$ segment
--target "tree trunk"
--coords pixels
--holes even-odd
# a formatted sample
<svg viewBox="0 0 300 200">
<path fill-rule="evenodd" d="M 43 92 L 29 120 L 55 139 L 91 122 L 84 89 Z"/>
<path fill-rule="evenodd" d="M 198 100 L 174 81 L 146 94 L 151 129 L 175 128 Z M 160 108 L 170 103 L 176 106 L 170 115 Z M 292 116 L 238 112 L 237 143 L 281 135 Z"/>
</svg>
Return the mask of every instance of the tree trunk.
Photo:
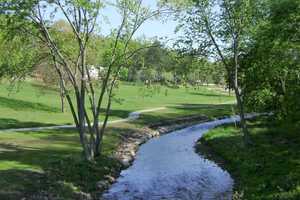
<svg viewBox="0 0 300 200">
<path fill-rule="evenodd" d="M 95 150 L 94 148 L 95 154 L 95 156 L 100 156 L 101 154 L 101 138 L 102 138 L 100 134 L 101 134 L 99 127 L 99 123 L 98 118 L 97 116 L 94 120 L 94 129 L 96 133 Z"/>
<path fill-rule="evenodd" d="M 91 161 L 93 161 L 95 156 L 94 153 L 94 149 L 92 148 L 93 144 L 91 144 L 89 139 L 87 135 L 85 121 L 86 123 L 85 110 L 85 98 L 84 93 L 82 94 L 81 95 L 78 91 L 76 95 L 77 100 L 78 112 L 78 129 L 81 143 L 83 148 L 83 152 L 86 160 Z"/>
<path fill-rule="evenodd" d="M 64 103 L 65 105 L 64 100 L 64 96 L 61 95 L 61 112 L 64 113 L 65 112 Z"/>
<path fill-rule="evenodd" d="M 61 112 L 64 113 L 65 109 L 65 107 L 64 104 L 65 106 L 64 99 L 65 98 L 63 85 L 63 80 L 60 80 L 60 91 L 61 105 Z"/>
<path fill-rule="evenodd" d="M 239 33 L 236 33 L 236 34 L 233 41 L 234 41 L 233 45 L 234 49 L 234 72 L 233 83 L 233 87 L 235 94 L 237 102 L 238 110 L 239 112 L 241 129 L 243 134 L 244 142 L 245 146 L 247 146 L 251 144 L 252 142 L 251 143 L 249 132 L 247 127 L 245 115 L 244 110 L 244 104 L 242 94 L 242 90 L 239 84 L 239 75 L 238 77 L 240 65 L 239 62 Z"/>
<path fill-rule="evenodd" d="M 244 106 L 240 90 L 238 88 L 234 87 L 235 95 L 236 97 L 238 110 L 240 118 L 240 122 L 241 128 L 243 135 L 244 142 L 246 146 L 250 145 L 251 143 L 250 135 L 247 127 L 245 115 L 244 108 Z"/>
</svg>

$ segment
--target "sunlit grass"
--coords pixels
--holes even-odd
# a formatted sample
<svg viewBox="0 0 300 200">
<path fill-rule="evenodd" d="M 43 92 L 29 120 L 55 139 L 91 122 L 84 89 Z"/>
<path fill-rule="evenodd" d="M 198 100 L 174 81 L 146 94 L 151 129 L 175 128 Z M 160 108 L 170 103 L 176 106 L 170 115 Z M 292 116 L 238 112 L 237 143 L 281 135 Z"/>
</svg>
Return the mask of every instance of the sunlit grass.
<svg viewBox="0 0 300 200">
<path fill-rule="evenodd" d="M 0 87 L 0 128 L 34 127 L 39 126 L 44 126 L 66 124 L 73 124 L 73 120 L 67 105 L 66 106 L 66 112 L 62 113 L 60 110 L 60 100 L 58 92 L 57 90 L 46 88 L 41 88 L 41 86 L 35 82 L 25 82 L 20 85 L 19 88 L 12 91 L 8 90 L 9 84 L 4 82 Z M 223 93 L 217 92 L 213 90 L 209 90 L 205 87 L 199 87 L 198 89 L 188 88 L 184 88 L 174 89 L 161 86 L 155 86 L 152 88 L 147 88 L 142 85 L 135 85 L 124 83 L 120 83 L 120 87 L 116 89 L 116 96 L 112 106 L 110 117 L 110 120 L 118 119 L 127 117 L 130 112 L 138 110 L 166 106 L 170 107 L 185 104 L 217 104 L 227 102 L 233 102 L 234 98 Z"/>
<path fill-rule="evenodd" d="M 196 90 L 183 88 L 173 89 L 161 87 L 160 92 L 146 89 L 141 86 L 124 84 L 118 88 L 118 97 L 121 103 L 114 102 L 111 119 L 126 118 L 129 112 L 138 110 L 165 106 L 167 109 L 142 114 L 139 120 L 131 122 L 114 124 L 109 126 L 104 136 L 102 156 L 93 163 L 84 162 L 78 134 L 76 130 L 67 129 L 61 130 L 45 130 L 33 132 L 0 132 L 0 199 L 19 199 L 44 191 L 61 199 L 68 199 L 72 200 L 78 198 L 78 192 L 87 192 L 95 195 L 99 192 L 95 184 L 107 175 L 117 173 L 121 166 L 111 157 L 118 146 L 122 134 L 129 134 L 147 125 L 184 116 L 199 115 L 206 115 L 211 118 L 232 114 L 232 104 L 219 105 L 220 103 L 233 102 L 234 97 L 202 87 Z M 34 85 L 29 82 L 25 82 L 17 93 L 8 94 L 5 84 L 0 87 L 0 128 L 25 127 L 72 123 L 70 112 L 60 113 L 60 102 L 57 92 L 52 89 L 43 89 L 43 93 Z"/>
</svg>

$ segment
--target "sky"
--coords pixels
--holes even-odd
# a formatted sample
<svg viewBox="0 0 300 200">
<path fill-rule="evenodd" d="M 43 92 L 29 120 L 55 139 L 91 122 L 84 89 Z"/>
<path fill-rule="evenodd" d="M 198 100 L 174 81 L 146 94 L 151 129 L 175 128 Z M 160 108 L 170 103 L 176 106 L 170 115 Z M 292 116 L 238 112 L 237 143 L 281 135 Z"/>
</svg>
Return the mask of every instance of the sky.
<svg viewBox="0 0 300 200">
<path fill-rule="evenodd" d="M 140 28 L 135 35 L 136 38 L 142 37 L 151 38 L 164 38 L 166 37 L 170 39 L 174 39 L 176 38 L 176 34 L 174 32 L 177 25 L 177 24 L 174 20 L 170 19 L 169 20 L 163 19 L 165 20 L 159 19 L 153 19 L 145 22 Z M 109 22 L 105 21 L 107 20 L 102 20 L 101 24 L 102 30 L 101 29 L 102 34 L 106 35 L 110 33 L 110 30 L 114 27 L 118 27 L 119 24 L 120 26 L 121 19 L 118 13 L 111 7 L 107 7 L 103 10 L 102 14 L 104 17 L 105 15 Z M 156 7 L 157 0 L 143 0 L 143 5 L 147 6 L 154 10 L 158 7 Z"/>
<path fill-rule="evenodd" d="M 176 34 L 174 32 L 177 25 L 175 21 L 170 18 L 164 20 L 160 19 L 154 19 L 146 21 L 139 29 L 134 36 L 134 38 L 145 38 L 149 39 L 158 38 L 156 39 L 164 38 L 163 40 L 168 46 L 172 46 L 173 40 L 174 42 L 176 38 Z M 111 33 L 112 28 L 116 28 L 120 25 L 121 21 L 121 17 L 116 10 L 116 9 L 111 6 L 107 6 L 101 10 L 101 16 L 99 20 L 99 31 L 101 35 L 107 35 Z M 143 5 L 155 10 L 157 9 L 157 0 L 143 0 Z M 57 12 L 54 20 L 58 20 L 62 19 L 66 20 L 64 16 L 61 12 Z M 46 16 L 49 17 L 51 12 L 53 8 L 46 10 Z M 116 0 L 114 0 L 107 0 L 112 2 Z"/>
</svg>

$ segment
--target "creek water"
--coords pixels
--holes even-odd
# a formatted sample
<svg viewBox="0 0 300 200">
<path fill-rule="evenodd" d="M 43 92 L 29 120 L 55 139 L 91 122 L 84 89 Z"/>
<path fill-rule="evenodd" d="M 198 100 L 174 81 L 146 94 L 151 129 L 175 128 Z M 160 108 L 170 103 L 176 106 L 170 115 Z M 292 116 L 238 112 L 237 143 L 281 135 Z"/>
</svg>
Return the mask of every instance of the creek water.
<svg viewBox="0 0 300 200">
<path fill-rule="evenodd" d="M 103 199 L 108 200 L 160 200 L 164 199 L 177 200 L 228 200 L 232 198 L 233 180 L 228 172 L 223 170 L 213 162 L 206 159 L 202 156 L 196 153 L 194 147 L 196 142 L 209 130 L 219 125 L 231 123 L 239 120 L 239 117 L 232 117 L 203 123 L 186 128 L 150 140 L 141 146 L 133 163 L 129 168 L 121 172 L 120 176 L 107 192 L 103 195 Z"/>
</svg>

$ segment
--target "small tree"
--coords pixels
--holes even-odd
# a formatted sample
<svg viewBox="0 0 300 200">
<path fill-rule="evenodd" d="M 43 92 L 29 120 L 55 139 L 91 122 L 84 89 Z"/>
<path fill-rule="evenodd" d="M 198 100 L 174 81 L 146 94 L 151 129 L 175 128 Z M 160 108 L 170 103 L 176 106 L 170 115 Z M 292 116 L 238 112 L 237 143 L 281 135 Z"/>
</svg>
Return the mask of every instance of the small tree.
<svg viewBox="0 0 300 200">
<path fill-rule="evenodd" d="M 1 3 L 1 10 L 5 10 L 5 16 L 20 24 L 20 21 L 26 21 L 36 28 L 40 42 L 47 47 L 54 63 L 54 67 L 62 83 L 62 87 L 68 103 L 75 123 L 78 130 L 83 151 L 86 159 L 91 161 L 100 154 L 102 146 L 102 140 L 109 116 L 113 97 L 113 90 L 116 84 L 121 69 L 126 63 L 139 49 L 132 51 L 128 51 L 128 46 L 136 32 L 145 21 L 159 14 L 159 11 L 152 11 L 142 5 L 142 0 L 120 0 L 110 5 L 117 9 L 121 17 L 121 25 L 113 31 L 114 40 L 111 47 L 107 51 L 106 63 L 104 76 L 97 82 L 92 80 L 87 62 L 87 50 L 90 44 L 90 40 L 96 33 L 96 28 L 99 18 L 99 14 L 103 5 L 100 1 L 84 0 L 28 0 L 20 2 L 20 0 L 11 0 Z M 51 29 L 51 25 L 58 14 L 63 15 L 72 29 L 72 35 L 77 44 L 74 48 L 75 54 L 71 56 L 63 51 L 63 47 L 58 44 Z M 66 76 L 72 87 L 69 91 L 65 86 L 64 78 Z M 104 119 L 101 125 L 99 122 L 100 112 L 104 108 Z M 23 26 L 25 33 L 32 33 L 31 30 Z M 51 11 L 48 17 L 49 11 Z"/>
</svg>

